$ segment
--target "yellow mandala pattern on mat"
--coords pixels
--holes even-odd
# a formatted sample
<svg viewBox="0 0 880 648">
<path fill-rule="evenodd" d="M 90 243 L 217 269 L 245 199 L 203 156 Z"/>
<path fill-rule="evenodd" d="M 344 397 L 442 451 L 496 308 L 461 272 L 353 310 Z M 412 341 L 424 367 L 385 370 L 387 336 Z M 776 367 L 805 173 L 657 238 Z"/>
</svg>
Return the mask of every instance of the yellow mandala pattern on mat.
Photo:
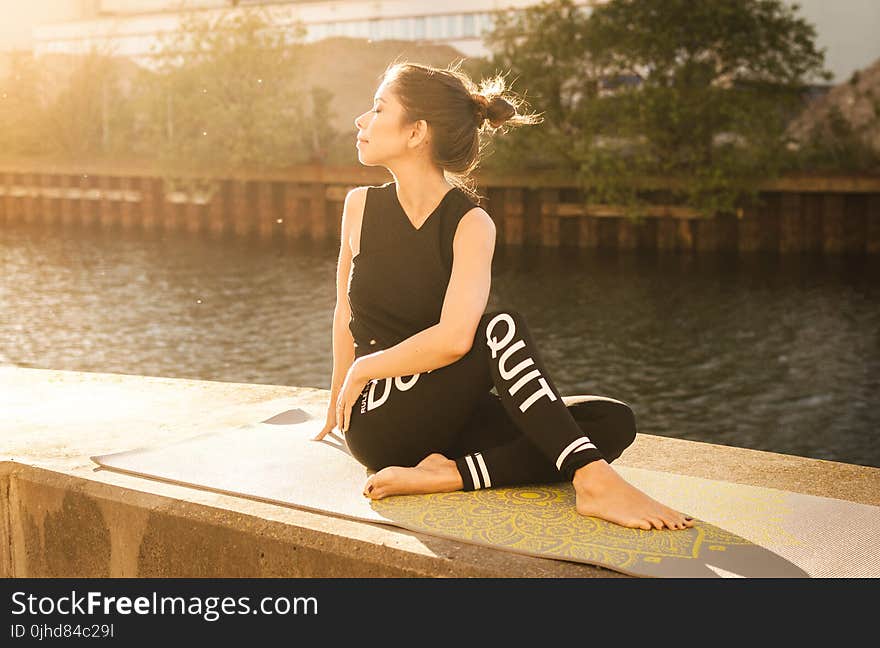
<svg viewBox="0 0 880 648">
<path fill-rule="evenodd" d="M 535 487 L 497 488 L 465 492 L 391 496 L 372 502 L 373 509 L 391 522 L 432 534 L 479 544 L 486 544 L 519 552 L 625 569 L 641 562 L 658 562 L 667 558 L 691 559 L 700 557 L 701 551 L 724 551 L 728 546 L 752 544 L 742 538 L 711 525 L 700 523 L 688 530 L 649 531 L 627 528 L 596 518 L 582 516 L 575 511 L 575 494 L 573 488 L 554 485 L 542 485 Z"/>
<path fill-rule="evenodd" d="M 699 514 L 721 526 L 735 526 L 739 529 L 747 528 L 749 540 L 766 546 L 804 546 L 804 542 L 785 529 L 785 521 L 796 515 L 790 501 L 791 493 L 779 490 L 749 487 L 741 484 L 708 480 L 626 467 L 617 467 L 618 472 L 629 482 L 670 507 L 693 512 L 691 505 L 695 500 L 699 502 Z"/>
</svg>

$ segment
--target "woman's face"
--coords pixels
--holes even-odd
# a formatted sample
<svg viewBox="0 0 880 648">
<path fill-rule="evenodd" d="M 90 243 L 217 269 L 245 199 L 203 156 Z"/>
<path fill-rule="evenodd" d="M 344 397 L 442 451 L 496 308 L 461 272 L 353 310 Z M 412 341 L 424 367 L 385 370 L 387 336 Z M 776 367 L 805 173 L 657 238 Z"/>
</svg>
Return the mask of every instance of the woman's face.
<svg viewBox="0 0 880 648">
<path fill-rule="evenodd" d="M 383 83 L 378 89 L 374 98 L 372 109 L 356 118 L 355 123 L 358 130 L 356 144 L 361 162 L 368 164 L 376 164 L 406 153 L 409 131 L 401 127 L 403 108 L 392 91 Z"/>
</svg>

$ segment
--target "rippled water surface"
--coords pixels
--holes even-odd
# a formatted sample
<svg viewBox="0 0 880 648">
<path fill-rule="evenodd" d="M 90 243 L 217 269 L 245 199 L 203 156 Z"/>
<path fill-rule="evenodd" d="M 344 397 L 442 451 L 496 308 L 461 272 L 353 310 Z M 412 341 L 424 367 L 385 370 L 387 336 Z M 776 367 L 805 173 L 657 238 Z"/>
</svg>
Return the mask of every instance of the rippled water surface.
<svg viewBox="0 0 880 648">
<path fill-rule="evenodd" d="M 523 312 L 561 394 L 604 394 L 631 404 L 642 432 L 880 467 L 880 259 L 866 257 L 746 255 L 728 256 L 499 248 L 494 261 L 491 307 L 509 306 Z M 335 294 L 335 245 L 295 245 L 279 241 L 209 240 L 182 234 L 18 227 L 0 230 L 0 365 L 148 375 L 329 388 L 332 367 L 331 328 Z"/>
</svg>

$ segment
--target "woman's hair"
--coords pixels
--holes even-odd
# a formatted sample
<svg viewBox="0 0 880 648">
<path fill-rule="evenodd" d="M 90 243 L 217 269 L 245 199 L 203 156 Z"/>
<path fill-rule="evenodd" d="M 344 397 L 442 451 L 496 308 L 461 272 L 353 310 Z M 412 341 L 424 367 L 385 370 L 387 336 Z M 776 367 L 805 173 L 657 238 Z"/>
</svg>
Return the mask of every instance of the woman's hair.
<svg viewBox="0 0 880 648">
<path fill-rule="evenodd" d="M 431 154 L 434 162 L 442 169 L 448 181 L 461 189 L 477 203 L 480 197 L 475 192 L 470 174 L 477 166 L 486 143 L 481 141 L 481 134 L 503 132 L 506 125 L 515 126 L 539 123 L 543 120 L 534 114 L 522 114 L 517 111 L 525 102 L 516 98 L 505 86 L 505 78 L 499 74 L 483 81 L 477 86 L 460 68 L 462 59 L 444 69 L 407 62 L 396 62 L 389 65 L 382 77 L 403 107 L 403 121 L 408 124 L 423 118 L 430 125 L 432 134 Z"/>
</svg>

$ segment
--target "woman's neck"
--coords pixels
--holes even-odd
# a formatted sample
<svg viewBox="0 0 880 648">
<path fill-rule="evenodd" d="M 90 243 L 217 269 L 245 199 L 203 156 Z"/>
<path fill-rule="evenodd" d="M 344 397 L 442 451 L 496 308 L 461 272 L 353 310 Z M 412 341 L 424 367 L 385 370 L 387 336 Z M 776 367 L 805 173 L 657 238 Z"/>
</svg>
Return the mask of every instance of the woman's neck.
<svg viewBox="0 0 880 648">
<path fill-rule="evenodd" d="M 448 182 L 443 174 L 429 173 L 398 173 L 392 172 L 396 186 L 398 202 L 417 227 L 435 208 L 449 190 L 454 186 Z"/>
</svg>

